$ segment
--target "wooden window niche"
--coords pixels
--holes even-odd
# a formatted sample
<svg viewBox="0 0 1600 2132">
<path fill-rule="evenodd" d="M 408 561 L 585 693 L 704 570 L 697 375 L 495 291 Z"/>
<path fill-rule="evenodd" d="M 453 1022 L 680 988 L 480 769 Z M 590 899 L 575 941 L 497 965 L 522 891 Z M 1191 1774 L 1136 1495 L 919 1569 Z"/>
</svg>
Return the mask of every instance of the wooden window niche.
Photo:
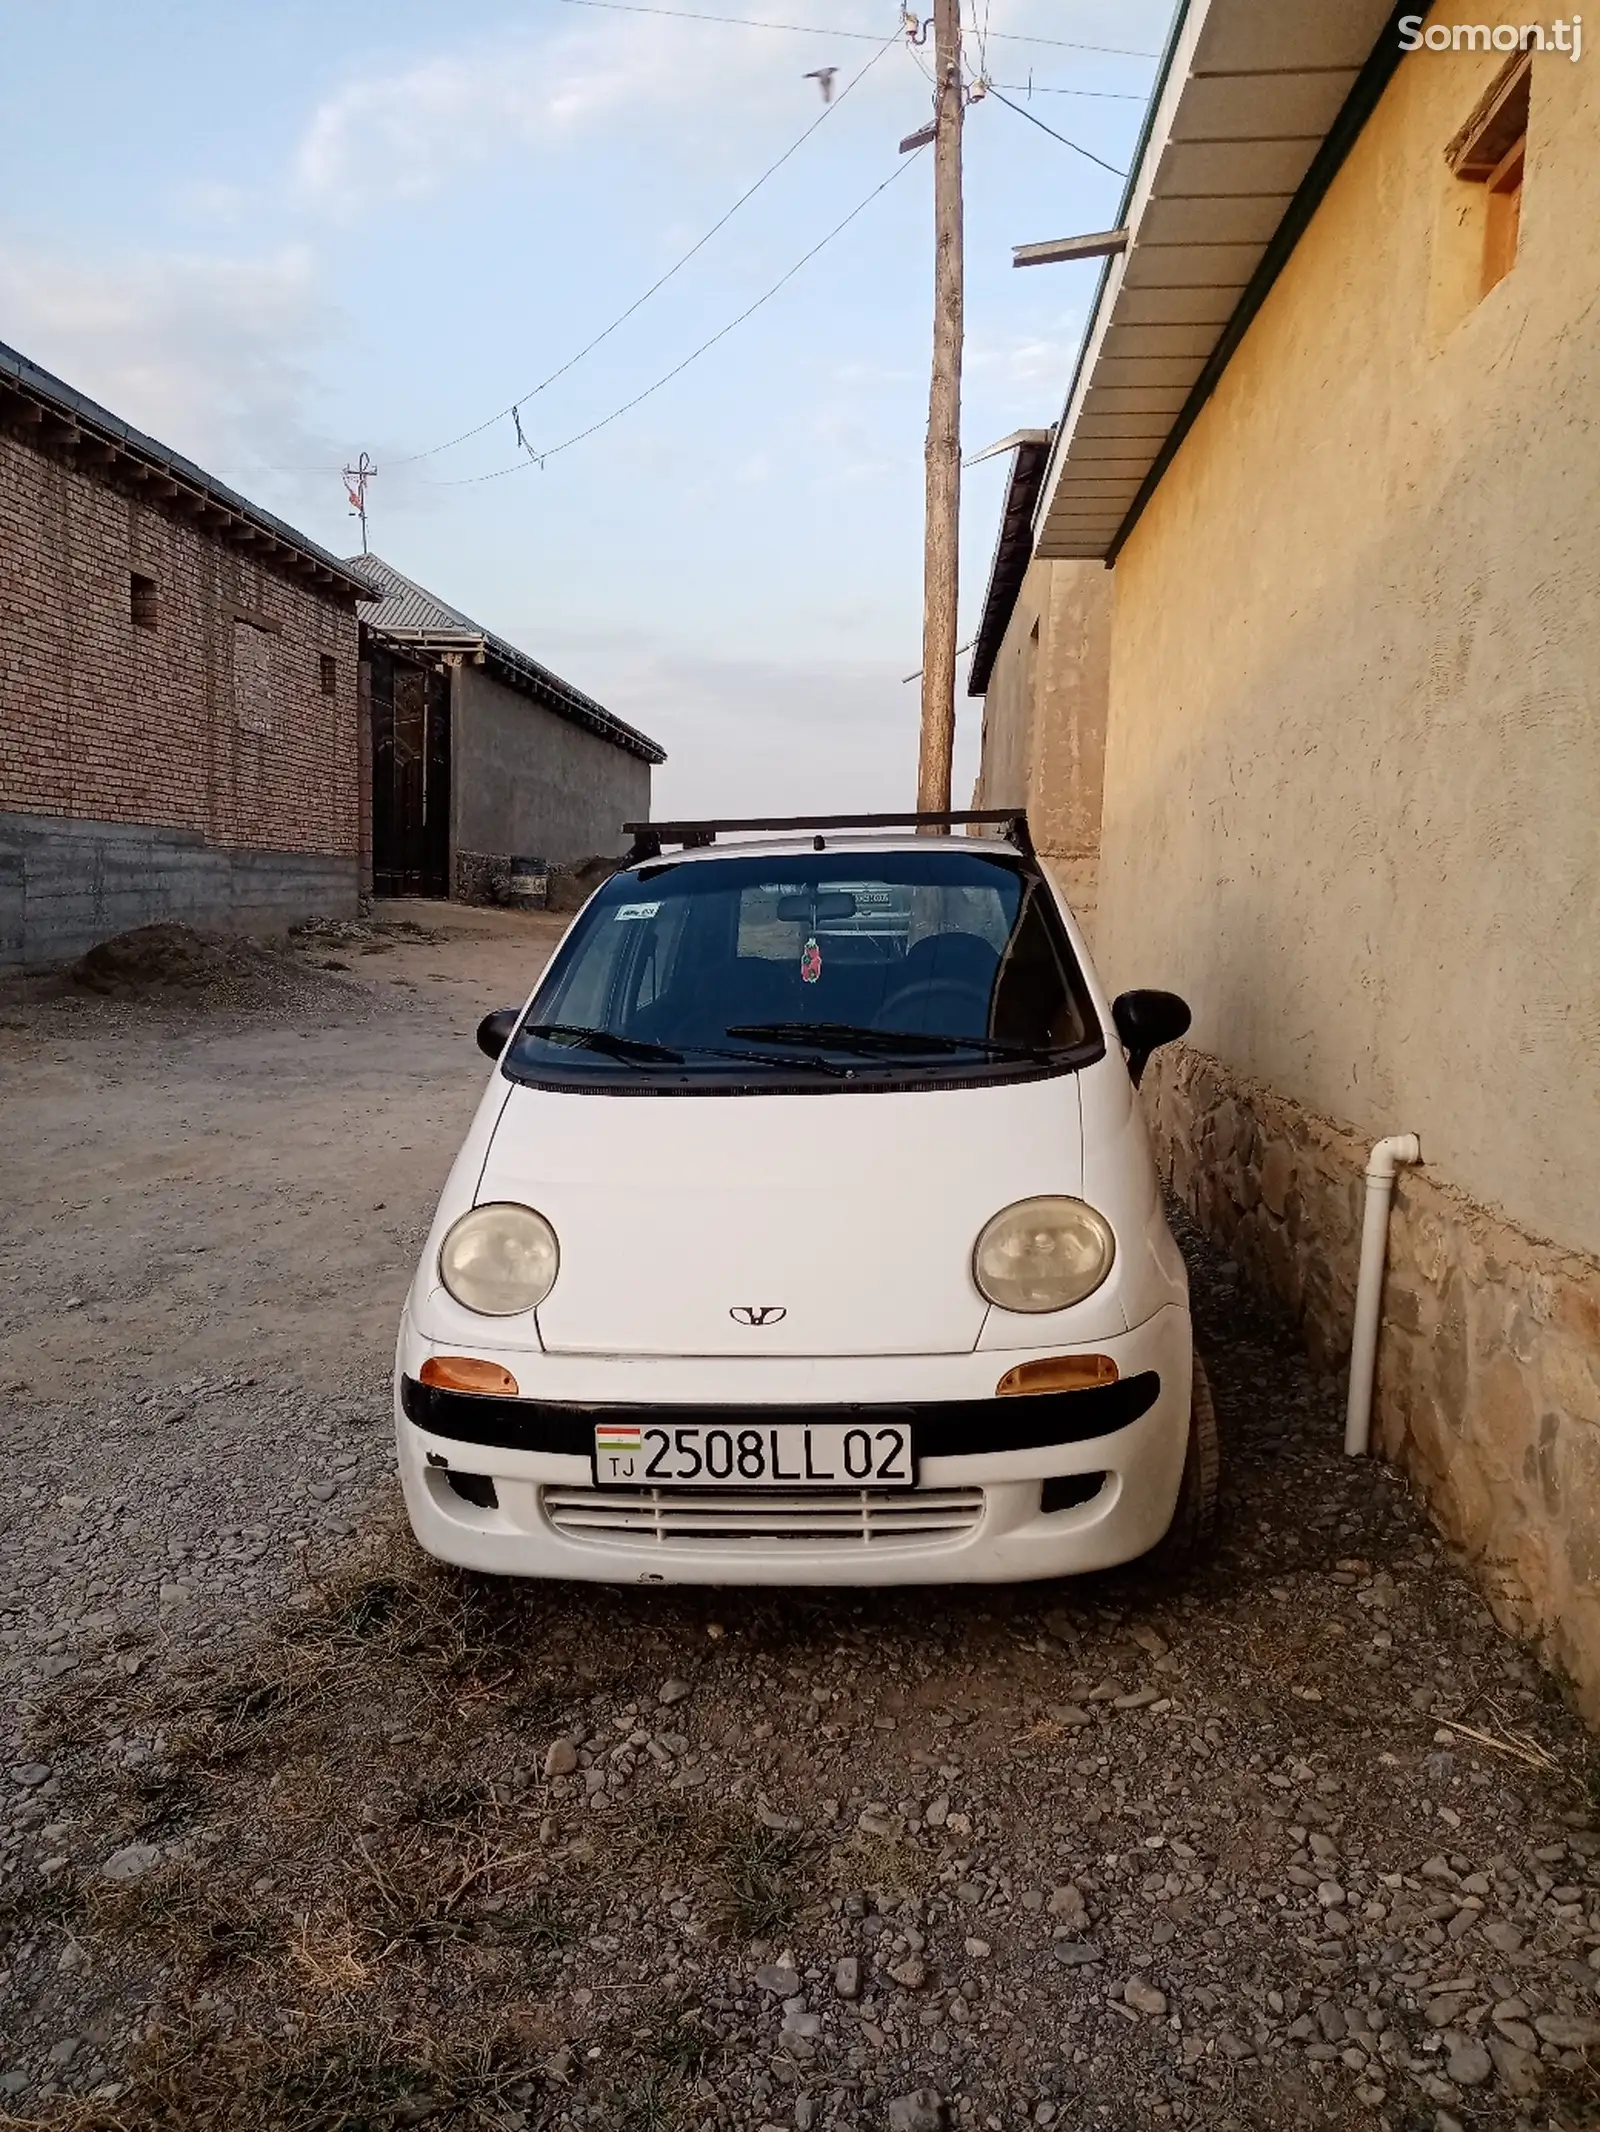
<svg viewBox="0 0 1600 2132">
<path fill-rule="evenodd" d="M 320 690 L 322 695 L 331 697 L 337 694 L 337 662 L 334 655 L 327 653 L 320 653 L 319 658 Z"/>
<path fill-rule="evenodd" d="M 1512 269 L 1517 255 L 1530 102 L 1531 54 L 1516 54 L 1501 71 L 1447 150 L 1447 161 L 1458 180 L 1485 188 L 1478 296 L 1485 296 Z"/>
</svg>

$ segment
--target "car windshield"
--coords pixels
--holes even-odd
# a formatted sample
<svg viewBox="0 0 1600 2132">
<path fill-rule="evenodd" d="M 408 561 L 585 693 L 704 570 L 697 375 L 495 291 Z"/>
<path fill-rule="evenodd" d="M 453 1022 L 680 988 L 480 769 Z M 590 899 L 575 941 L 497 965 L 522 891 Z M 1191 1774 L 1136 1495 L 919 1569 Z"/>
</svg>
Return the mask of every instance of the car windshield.
<svg viewBox="0 0 1600 2132">
<path fill-rule="evenodd" d="M 616 875 L 596 894 L 555 959 L 504 1061 L 508 1075 L 541 1085 L 636 1093 L 862 1089 L 1029 1076 L 1068 1070 L 1102 1054 L 1101 1032 L 1050 891 L 1033 863 L 1017 854 L 963 850 L 956 840 L 929 840 L 926 849 L 668 860 Z"/>
</svg>

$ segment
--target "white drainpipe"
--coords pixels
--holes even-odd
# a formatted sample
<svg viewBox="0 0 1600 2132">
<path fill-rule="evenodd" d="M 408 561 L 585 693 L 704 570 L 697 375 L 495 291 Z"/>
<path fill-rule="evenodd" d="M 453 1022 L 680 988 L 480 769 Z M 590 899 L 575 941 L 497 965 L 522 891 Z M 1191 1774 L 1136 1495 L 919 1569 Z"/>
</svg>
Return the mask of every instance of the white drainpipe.
<svg viewBox="0 0 1600 2132">
<path fill-rule="evenodd" d="M 1373 1146 L 1366 1169 L 1366 1195 L 1347 1400 L 1345 1451 L 1349 1457 L 1364 1456 L 1368 1450 L 1391 1198 L 1397 1167 L 1421 1162 L 1420 1141 L 1414 1133 L 1383 1138 Z"/>
</svg>

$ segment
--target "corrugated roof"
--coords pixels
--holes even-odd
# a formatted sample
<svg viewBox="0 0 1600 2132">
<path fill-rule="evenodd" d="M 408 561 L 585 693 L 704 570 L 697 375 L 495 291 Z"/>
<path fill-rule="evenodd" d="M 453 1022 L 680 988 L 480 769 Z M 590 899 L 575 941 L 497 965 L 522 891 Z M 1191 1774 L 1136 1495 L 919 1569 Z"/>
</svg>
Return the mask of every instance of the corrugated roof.
<svg viewBox="0 0 1600 2132">
<path fill-rule="evenodd" d="M 209 529 L 251 542 L 251 553 L 292 565 L 340 596 L 358 596 L 364 588 L 345 563 L 283 521 L 249 501 L 180 454 L 138 430 L 6 344 L 0 343 L 0 406 L 25 415 L 30 408 L 54 424 L 53 442 L 70 449 L 94 448 L 105 471 L 119 471 L 139 487 L 155 479 L 166 485 L 157 498 L 174 501 L 183 494 L 223 519 Z"/>
<path fill-rule="evenodd" d="M 362 623 L 397 646 L 440 651 L 460 651 L 484 661 L 501 680 L 529 695 L 555 714 L 653 765 L 667 760 L 663 748 L 521 650 L 404 575 L 379 556 L 370 554 L 348 559 L 348 570 L 361 574 L 378 595 L 362 601 L 357 610 Z"/>
</svg>

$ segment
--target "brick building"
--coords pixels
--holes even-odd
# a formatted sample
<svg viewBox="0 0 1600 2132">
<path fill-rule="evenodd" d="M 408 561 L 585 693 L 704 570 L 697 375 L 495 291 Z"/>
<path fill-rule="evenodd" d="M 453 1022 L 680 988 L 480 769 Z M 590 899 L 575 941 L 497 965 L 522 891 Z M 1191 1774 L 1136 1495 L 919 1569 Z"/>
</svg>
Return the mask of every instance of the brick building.
<svg viewBox="0 0 1600 2132">
<path fill-rule="evenodd" d="M 354 913 L 359 886 L 361 817 L 355 601 L 368 590 L 344 563 L 10 349 L 0 344 L 0 967 L 58 962 L 125 928 L 160 918 L 239 928 L 280 925 L 317 913 Z"/>
</svg>

